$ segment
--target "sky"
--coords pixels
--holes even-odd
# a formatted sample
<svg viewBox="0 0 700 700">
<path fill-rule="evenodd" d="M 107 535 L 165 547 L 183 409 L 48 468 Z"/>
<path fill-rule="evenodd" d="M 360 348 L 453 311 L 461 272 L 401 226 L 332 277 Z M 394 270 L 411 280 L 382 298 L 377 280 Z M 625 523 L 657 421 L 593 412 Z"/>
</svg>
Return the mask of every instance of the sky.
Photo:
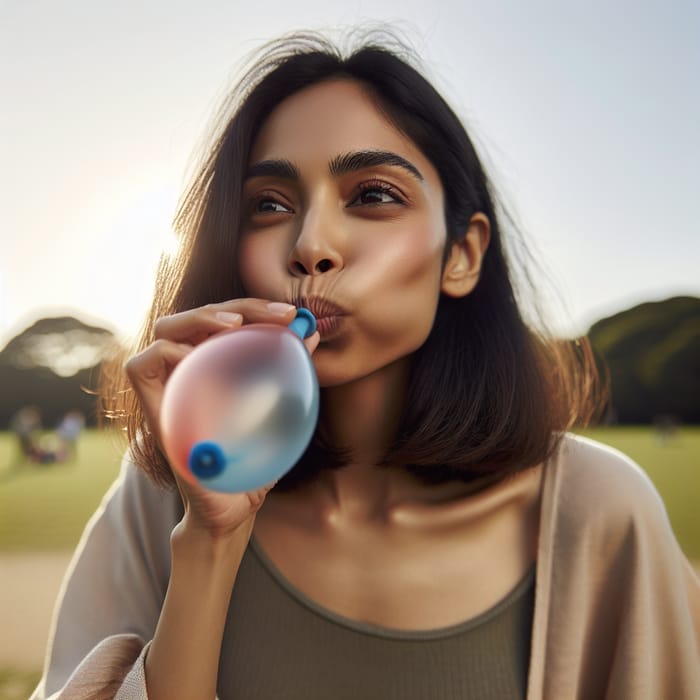
<svg viewBox="0 0 700 700">
<path fill-rule="evenodd" d="M 695 210 L 700 182 L 700 4 L 693 0 L 589 2 L 498 0 L 399 0 L 340 2 L 301 0 L 244 4 L 230 0 L 179 1 L 0 0 L 0 345 L 39 317 L 69 314 L 105 325 L 127 338 L 136 333 L 151 296 L 155 266 L 160 253 L 174 244 L 170 223 L 210 119 L 245 56 L 267 40 L 296 28 L 335 31 L 357 25 L 395 27 L 414 44 L 429 77 L 464 121 L 497 188 L 513 212 L 563 302 L 552 306 L 553 321 L 563 334 L 584 332 L 593 321 L 638 303 L 681 294 L 700 295 L 700 227 Z"/>
</svg>

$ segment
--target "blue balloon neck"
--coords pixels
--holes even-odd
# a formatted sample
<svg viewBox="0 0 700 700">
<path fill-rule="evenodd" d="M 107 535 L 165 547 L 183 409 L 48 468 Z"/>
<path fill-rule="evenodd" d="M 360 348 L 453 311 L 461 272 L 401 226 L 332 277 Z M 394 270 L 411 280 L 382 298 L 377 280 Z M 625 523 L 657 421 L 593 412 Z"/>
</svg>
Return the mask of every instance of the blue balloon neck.
<svg viewBox="0 0 700 700">
<path fill-rule="evenodd" d="M 298 308 L 296 317 L 288 326 L 299 338 L 304 339 L 312 335 L 316 330 L 317 326 L 315 317 L 307 308 Z"/>
</svg>

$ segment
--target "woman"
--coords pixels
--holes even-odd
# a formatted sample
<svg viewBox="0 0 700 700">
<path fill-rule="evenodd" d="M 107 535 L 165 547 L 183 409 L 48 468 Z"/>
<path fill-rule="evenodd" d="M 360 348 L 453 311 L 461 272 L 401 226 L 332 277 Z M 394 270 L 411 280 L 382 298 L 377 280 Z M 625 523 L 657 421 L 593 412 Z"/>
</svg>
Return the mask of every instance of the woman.
<svg viewBox="0 0 700 700">
<path fill-rule="evenodd" d="M 138 351 L 125 366 L 133 392 L 125 396 L 131 446 L 120 479 L 87 529 L 63 592 L 44 679 L 34 697 L 56 697 L 243 698 L 688 698 L 700 695 L 700 586 L 675 541 L 659 497 L 637 466 L 608 449 L 564 432 L 589 414 L 593 375 L 581 346 L 568 351 L 526 325 L 512 279 L 527 273 L 520 258 L 508 267 L 498 217 L 483 168 L 461 123 L 429 83 L 395 52 L 367 45 L 344 58 L 323 39 L 303 36 L 276 42 L 249 72 L 231 99 L 233 106 L 180 211 L 181 248 L 177 258 L 162 265 L 153 307 Z M 322 389 L 321 415 L 315 441 L 300 461 L 275 487 L 235 496 L 211 493 L 175 478 L 159 448 L 159 414 L 163 388 L 173 367 L 203 340 L 219 332 L 257 321 L 288 324 L 301 304 L 317 313 L 320 332 L 306 340 Z"/>
</svg>

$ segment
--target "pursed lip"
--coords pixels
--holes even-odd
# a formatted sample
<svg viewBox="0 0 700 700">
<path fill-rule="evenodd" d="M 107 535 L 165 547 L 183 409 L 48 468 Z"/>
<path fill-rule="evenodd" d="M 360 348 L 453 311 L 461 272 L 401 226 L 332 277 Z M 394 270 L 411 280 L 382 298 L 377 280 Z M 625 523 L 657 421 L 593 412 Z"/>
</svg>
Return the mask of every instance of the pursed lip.
<svg viewBox="0 0 700 700">
<path fill-rule="evenodd" d="M 326 298 L 319 296 L 301 296 L 294 300 L 295 306 L 309 309 L 313 314 L 317 321 L 327 318 L 343 316 L 347 314 L 346 310 L 342 307 Z"/>
<path fill-rule="evenodd" d="M 342 317 L 347 315 L 347 311 L 342 307 L 334 302 L 322 296 L 314 295 L 296 297 L 293 302 L 295 306 L 309 309 L 316 319 L 317 323 L 317 327 L 322 340 L 326 339 L 337 331 L 340 325 Z"/>
</svg>

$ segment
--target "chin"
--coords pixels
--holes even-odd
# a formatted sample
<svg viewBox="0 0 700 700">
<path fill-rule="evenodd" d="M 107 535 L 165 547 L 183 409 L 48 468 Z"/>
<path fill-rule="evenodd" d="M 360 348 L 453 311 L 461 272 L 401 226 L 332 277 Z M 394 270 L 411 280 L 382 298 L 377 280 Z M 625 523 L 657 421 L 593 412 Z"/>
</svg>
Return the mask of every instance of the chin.
<svg viewBox="0 0 700 700">
<path fill-rule="evenodd" d="M 356 380 L 361 378 L 361 376 L 357 376 L 346 371 L 338 370 L 325 371 L 317 369 L 317 375 L 320 389 L 326 389 L 345 385 L 351 383 Z"/>
<path fill-rule="evenodd" d="M 318 349 L 314 355 L 314 363 L 320 388 L 332 388 L 350 383 L 362 377 L 365 373 L 356 371 L 345 361 L 341 358 L 330 358 L 318 357 L 323 351 Z"/>
<path fill-rule="evenodd" d="M 389 338 L 370 343 L 353 342 L 350 336 L 344 334 L 328 341 L 322 340 L 312 357 L 320 388 L 330 388 L 352 383 L 380 373 L 384 370 L 389 370 L 389 376 L 395 376 L 396 369 L 400 371 L 409 365 L 416 349 L 424 342 L 425 338 L 403 338 L 400 344 Z"/>
</svg>

